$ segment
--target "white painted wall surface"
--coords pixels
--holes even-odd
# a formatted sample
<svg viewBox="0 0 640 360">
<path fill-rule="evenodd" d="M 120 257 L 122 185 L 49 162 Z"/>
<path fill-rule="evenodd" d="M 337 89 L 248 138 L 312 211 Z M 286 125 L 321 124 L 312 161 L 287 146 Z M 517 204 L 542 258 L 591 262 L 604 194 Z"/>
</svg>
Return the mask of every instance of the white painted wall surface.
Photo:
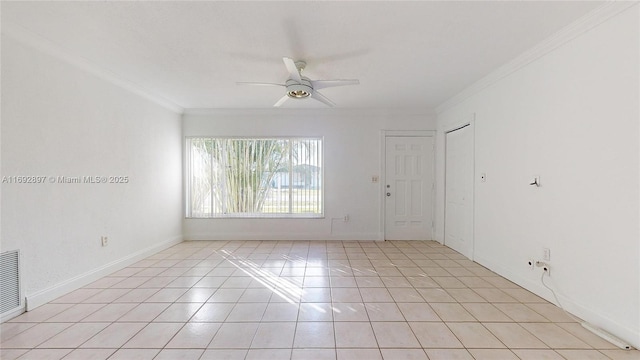
<svg viewBox="0 0 640 360">
<path fill-rule="evenodd" d="M 544 248 L 551 248 L 551 281 L 560 295 L 561 302 L 569 311 L 631 343 L 636 348 L 640 347 L 639 150 L 639 13 L 638 4 L 573 39 L 460 103 L 437 114 L 440 140 L 444 129 L 475 114 L 475 260 L 513 281 L 549 299 L 552 294 L 540 284 L 540 270 L 530 271 L 525 264 L 530 256 L 541 260 Z M 439 185 L 437 198 L 438 218 L 436 226 L 438 240 L 442 242 L 443 220 L 443 188 Z M 443 152 L 440 146 L 438 161 L 439 184 L 443 184 Z M 540 175 L 542 187 L 536 188 L 527 184 L 534 175 Z M 479 182 L 480 173 L 486 173 L 486 183 Z"/>
<path fill-rule="evenodd" d="M 124 265 L 149 252 L 181 240 L 182 170 L 181 120 L 179 115 L 43 52 L 3 35 L 2 40 L 2 176 L 129 176 L 129 184 L 51 184 L 48 180 L 43 184 L 3 184 L 1 250 L 21 249 L 23 263 L 23 285 L 30 309 Z M 101 248 L 100 238 L 108 235 L 109 245 Z"/>
<path fill-rule="evenodd" d="M 314 110 L 297 110 L 276 109 L 272 110 L 232 110 L 198 114 L 193 112 L 183 116 L 183 132 L 185 136 L 324 136 L 324 151 L 325 219 L 184 219 L 184 235 L 187 240 L 230 239 L 254 240 L 259 239 L 322 240 L 340 239 L 345 240 L 375 240 L 382 239 L 380 216 L 380 208 L 382 192 L 381 160 L 381 130 L 435 130 L 435 115 L 429 110 L 404 111 L 396 110 L 380 111 L 324 109 Z M 380 183 L 371 183 L 373 175 L 381 177 Z M 348 213 L 350 221 L 345 222 L 331 218 L 343 218 Z"/>
</svg>

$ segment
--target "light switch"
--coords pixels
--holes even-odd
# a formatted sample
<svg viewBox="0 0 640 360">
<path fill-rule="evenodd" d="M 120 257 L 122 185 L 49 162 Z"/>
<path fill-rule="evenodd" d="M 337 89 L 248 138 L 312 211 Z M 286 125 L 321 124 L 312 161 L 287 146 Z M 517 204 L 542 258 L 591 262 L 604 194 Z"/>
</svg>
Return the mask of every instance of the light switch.
<svg viewBox="0 0 640 360">
<path fill-rule="evenodd" d="M 371 182 L 374 183 L 378 183 L 379 181 L 379 176 L 375 175 L 374 174 L 371 178 Z"/>
</svg>

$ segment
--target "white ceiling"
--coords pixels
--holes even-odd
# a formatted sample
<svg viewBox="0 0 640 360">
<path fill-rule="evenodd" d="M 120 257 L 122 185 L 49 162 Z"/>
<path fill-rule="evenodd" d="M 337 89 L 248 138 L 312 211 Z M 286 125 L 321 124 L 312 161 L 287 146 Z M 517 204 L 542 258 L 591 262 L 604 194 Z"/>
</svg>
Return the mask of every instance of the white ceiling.
<svg viewBox="0 0 640 360">
<path fill-rule="evenodd" d="M 285 93 L 281 88 L 236 86 L 237 81 L 285 83 L 287 72 L 282 61 L 283 56 L 306 60 L 308 64 L 304 74 L 312 79 L 360 79 L 361 85 L 326 89 L 320 91 L 343 108 L 433 108 L 523 52 L 602 4 L 602 2 L 571 1 L 481 2 L 360 2 L 356 1 L 274 2 L 270 1 L 196 2 L 177 1 L 173 2 L 1 2 L 2 23 L 45 38 L 71 56 L 78 57 L 137 85 L 153 96 L 164 98 L 182 108 L 269 108 Z M 282 107 L 325 107 L 312 100 L 290 100 Z"/>
</svg>

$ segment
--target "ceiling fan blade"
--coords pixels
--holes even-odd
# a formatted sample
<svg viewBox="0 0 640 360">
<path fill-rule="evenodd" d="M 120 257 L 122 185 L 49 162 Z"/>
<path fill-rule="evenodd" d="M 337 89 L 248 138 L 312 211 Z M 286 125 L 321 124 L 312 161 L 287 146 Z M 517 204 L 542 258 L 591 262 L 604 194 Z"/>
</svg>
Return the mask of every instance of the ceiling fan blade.
<svg viewBox="0 0 640 360">
<path fill-rule="evenodd" d="M 279 107 L 290 97 L 287 95 L 285 95 L 274 104 L 273 107 Z"/>
<path fill-rule="evenodd" d="M 236 82 L 237 85 L 243 85 L 262 86 L 275 86 L 284 87 L 287 86 L 283 84 L 269 83 L 250 82 Z"/>
<path fill-rule="evenodd" d="M 294 61 L 290 58 L 284 57 L 283 60 L 288 71 L 290 75 L 290 78 L 300 82 L 302 81 L 299 70 L 296 66 Z"/>
<path fill-rule="evenodd" d="M 316 91 L 313 91 L 311 97 L 318 101 L 323 103 L 329 106 L 330 107 L 334 107 L 337 105 L 334 103 L 329 99 L 323 95 Z"/>
<path fill-rule="evenodd" d="M 319 80 L 311 81 L 311 83 L 315 91 L 316 90 L 325 88 L 334 87 L 352 85 L 356 85 L 360 84 L 359 80 L 355 79 L 351 79 L 347 80 L 346 79 L 344 80 Z"/>
</svg>

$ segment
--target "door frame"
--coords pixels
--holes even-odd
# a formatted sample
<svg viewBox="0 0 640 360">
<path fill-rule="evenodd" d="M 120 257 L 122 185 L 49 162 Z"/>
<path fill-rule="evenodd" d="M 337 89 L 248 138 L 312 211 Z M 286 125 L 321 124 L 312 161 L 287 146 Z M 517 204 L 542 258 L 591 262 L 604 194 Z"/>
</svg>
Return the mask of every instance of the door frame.
<svg viewBox="0 0 640 360">
<path fill-rule="evenodd" d="M 431 228 L 432 236 L 435 237 L 435 195 L 435 185 L 436 177 L 435 173 L 436 167 L 436 136 L 437 132 L 433 130 L 381 130 L 380 141 L 380 169 L 379 194 L 380 198 L 379 215 L 380 221 L 379 236 L 378 241 L 386 241 L 386 190 L 385 186 L 386 182 L 386 137 L 433 137 L 434 145 L 432 151 L 433 160 L 432 163 L 432 187 L 431 192 L 432 200 L 432 211 Z"/>
<path fill-rule="evenodd" d="M 471 202 L 471 232 L 470 236 L 471 246 L 469 257 L 470 260 L 474 261 L 475 247 L 475 219 L 476 177 L 475 172 L 476 168 L 475 155 L 476 151 L 475 146 L 475 113 L 461 121 L 451 124 L 445 127 L 443 133 L 443 157 L 444 165 L 442 169 L 443 171 L 443 210 L 442 214 L 443 218 L 443 230 L 442 244 L 446 246 L 446 204 L 447 206 L 446 199 L 446 183 L 447 177 L 446 172 L 447 166 L 446 162 L 447 142 L 447 134 L 463 128 L 468 127 L 470 132 L 472 155 L 471 153 L 472 166 L 471 173 L 472 171 Z"/>
</svg>

